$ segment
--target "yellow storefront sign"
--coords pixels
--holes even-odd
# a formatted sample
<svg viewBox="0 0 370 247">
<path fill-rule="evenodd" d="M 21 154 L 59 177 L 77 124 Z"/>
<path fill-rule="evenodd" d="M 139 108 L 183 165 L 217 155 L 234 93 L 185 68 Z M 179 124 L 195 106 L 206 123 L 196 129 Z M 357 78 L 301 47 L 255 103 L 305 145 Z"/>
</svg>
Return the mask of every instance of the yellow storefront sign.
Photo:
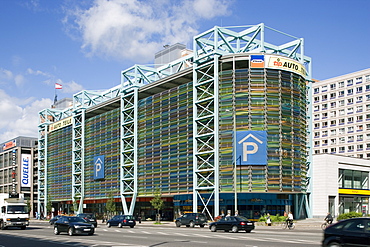
<svg viewBox="0 0 370 247">
<path fill-rule="evenodd" d="M 370 196 L 370 190 L 364 190 L 348 189 L 339 189 L 338 192 L 340 194 L 346 194 L 357 195 L 361 195 Z"/>
</svg>

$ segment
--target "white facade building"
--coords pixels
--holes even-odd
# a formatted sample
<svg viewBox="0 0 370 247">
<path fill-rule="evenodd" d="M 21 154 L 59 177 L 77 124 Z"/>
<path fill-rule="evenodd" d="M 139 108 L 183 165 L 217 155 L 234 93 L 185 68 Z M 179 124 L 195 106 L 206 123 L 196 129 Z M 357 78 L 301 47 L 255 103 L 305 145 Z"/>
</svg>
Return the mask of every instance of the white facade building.
<svg viewBox="0 0 370 247">
<path fill-rule="evenodd" d="M 370 160 L 370 68 L 360 71 L 312 83 L 312 151 L 313 155 L 310 176 L 310 200 L 312 217 L 325 217 L 328 211 L 335 215 L 352 211 L 361 212 L 365 214 L 369 214 L 369 199 L 370 195 L 369 184 Z"/>
<path fill-rule="evenodd" d="M 367 69 L 321 81 L 312 84 L 313 90 L 313 131 L 313 154 L 319 154 L 323 153 L 334 154 L 341 154 L 353 157 L 364 158 L 370 158 L 370 69 Z"/>
<path fill-rule="evenodd" d="M 312 185 L 310 198 L 313 217 L 320 217 L 324 218 L 329 211 L 335 216 L 352 211 L 360 212 L 364 214 L 369 214 L 369 201 L 370 193 L 369 186 L 370 160 L 366 159 L 350 157 L 341 155 L 322 154 L 313 155 L 312 177 L 311 180 Z"/>
</svg>

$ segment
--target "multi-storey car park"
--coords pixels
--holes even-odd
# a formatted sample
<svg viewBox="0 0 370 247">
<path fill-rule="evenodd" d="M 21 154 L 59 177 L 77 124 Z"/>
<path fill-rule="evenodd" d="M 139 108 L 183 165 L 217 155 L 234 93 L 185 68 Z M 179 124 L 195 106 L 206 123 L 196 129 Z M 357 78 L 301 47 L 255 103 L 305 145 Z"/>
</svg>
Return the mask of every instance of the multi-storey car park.
<svg viewBox="0 0 370 247">
<path fill-rule="evenodd" d="M 193 38 L 193 51 L 185 50 L 188 54 L 164 65 L 151 67 L 136 65 L 123 71 L 120 85 L 105 91 L 81 91 L 73 96 L 73 106 L 64 110 L 46 109 L 40 112 L 39 137 L 39 212 L 46 212 L 46 206 L 51 202 L 53 207 L 66 213 L 77 211 L 102 213 L 106 201 L 113 196 L 122 213 L 149 217 L 155 214 L 150 202 L 156 190 L 159 190 L 166 206 L 162 211 L 163 218 L 173 219 L 177 213 L 189 211 L 204 212 L 211 218 L 223 213 L 236 211 L 250 218 L 258 218 L 260 213 L 280 214 L 291 209 L 297 217 L 309 216 L 306 194 L 308 179 L 309 144 L 308 133 L 308 110 L 309 81 L 311 77 L 311 59 L 304 55 L 303 38 L 296 38 L 268 27 L 263 24 L 248 26 L 224 28 L 216 27 Z M 264 41 L 268 34 L 281 35 L 282 45 L 274 45 Z M 177 45 L 165 49 L 176 49 Z M 78 209 L 71 206 L 78 203 Z"/>
</svg>

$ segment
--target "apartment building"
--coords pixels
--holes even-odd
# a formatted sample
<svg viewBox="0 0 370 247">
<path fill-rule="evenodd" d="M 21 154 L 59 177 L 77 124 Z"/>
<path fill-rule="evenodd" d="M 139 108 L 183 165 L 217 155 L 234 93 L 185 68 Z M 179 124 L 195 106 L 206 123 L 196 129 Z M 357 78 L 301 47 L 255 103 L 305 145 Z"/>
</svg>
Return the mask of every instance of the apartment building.
<svg viewBox="0 0 370 247">
<path fill-rule="evenodd" d="M 313 83 L 313 154 L 340 154 L 352 157 L 363 158 L 370 158 L 370 68 L 364 70 Z"/>
<path fill-rule="evenodd" d="M 369 215 L 369 206 L 370 192 L 369 188 L 370 160 L 370 68 L 360 71 L 313 83 L 313 105 L 312 124 L 313 154 L 312 165 L 310 169 L 310 206 L 313 217 L 324 217 L 328 211 L 335 215 L 354 211 Z"/>
</svg>

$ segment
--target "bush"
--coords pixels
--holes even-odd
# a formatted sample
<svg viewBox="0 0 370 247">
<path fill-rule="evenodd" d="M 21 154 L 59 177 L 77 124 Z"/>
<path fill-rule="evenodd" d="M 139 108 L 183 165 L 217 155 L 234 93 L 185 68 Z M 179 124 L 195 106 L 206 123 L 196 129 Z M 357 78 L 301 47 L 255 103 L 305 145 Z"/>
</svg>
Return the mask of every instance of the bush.
<svg viewBox="0 0 370 247">
<path fill-rule="evenodd" d="M 352 218 L 362 217 L 362 213 L 350 212 L 347 213 L 341 214 L 337 217 L 338 222 L 340 220 L 342 220 Z"/>
<path fill-rule="evenodd" d="M 276 215 L 270 215 L 271 222 L 281 222 L 286 220 L 286 217 L 285 216 L 281 216 L 278 214 Z M 264 215 L 260 217 L 258 221 L 261 222 L 266 222 L 266 219 L 267 215 Z"/>
</svg>

